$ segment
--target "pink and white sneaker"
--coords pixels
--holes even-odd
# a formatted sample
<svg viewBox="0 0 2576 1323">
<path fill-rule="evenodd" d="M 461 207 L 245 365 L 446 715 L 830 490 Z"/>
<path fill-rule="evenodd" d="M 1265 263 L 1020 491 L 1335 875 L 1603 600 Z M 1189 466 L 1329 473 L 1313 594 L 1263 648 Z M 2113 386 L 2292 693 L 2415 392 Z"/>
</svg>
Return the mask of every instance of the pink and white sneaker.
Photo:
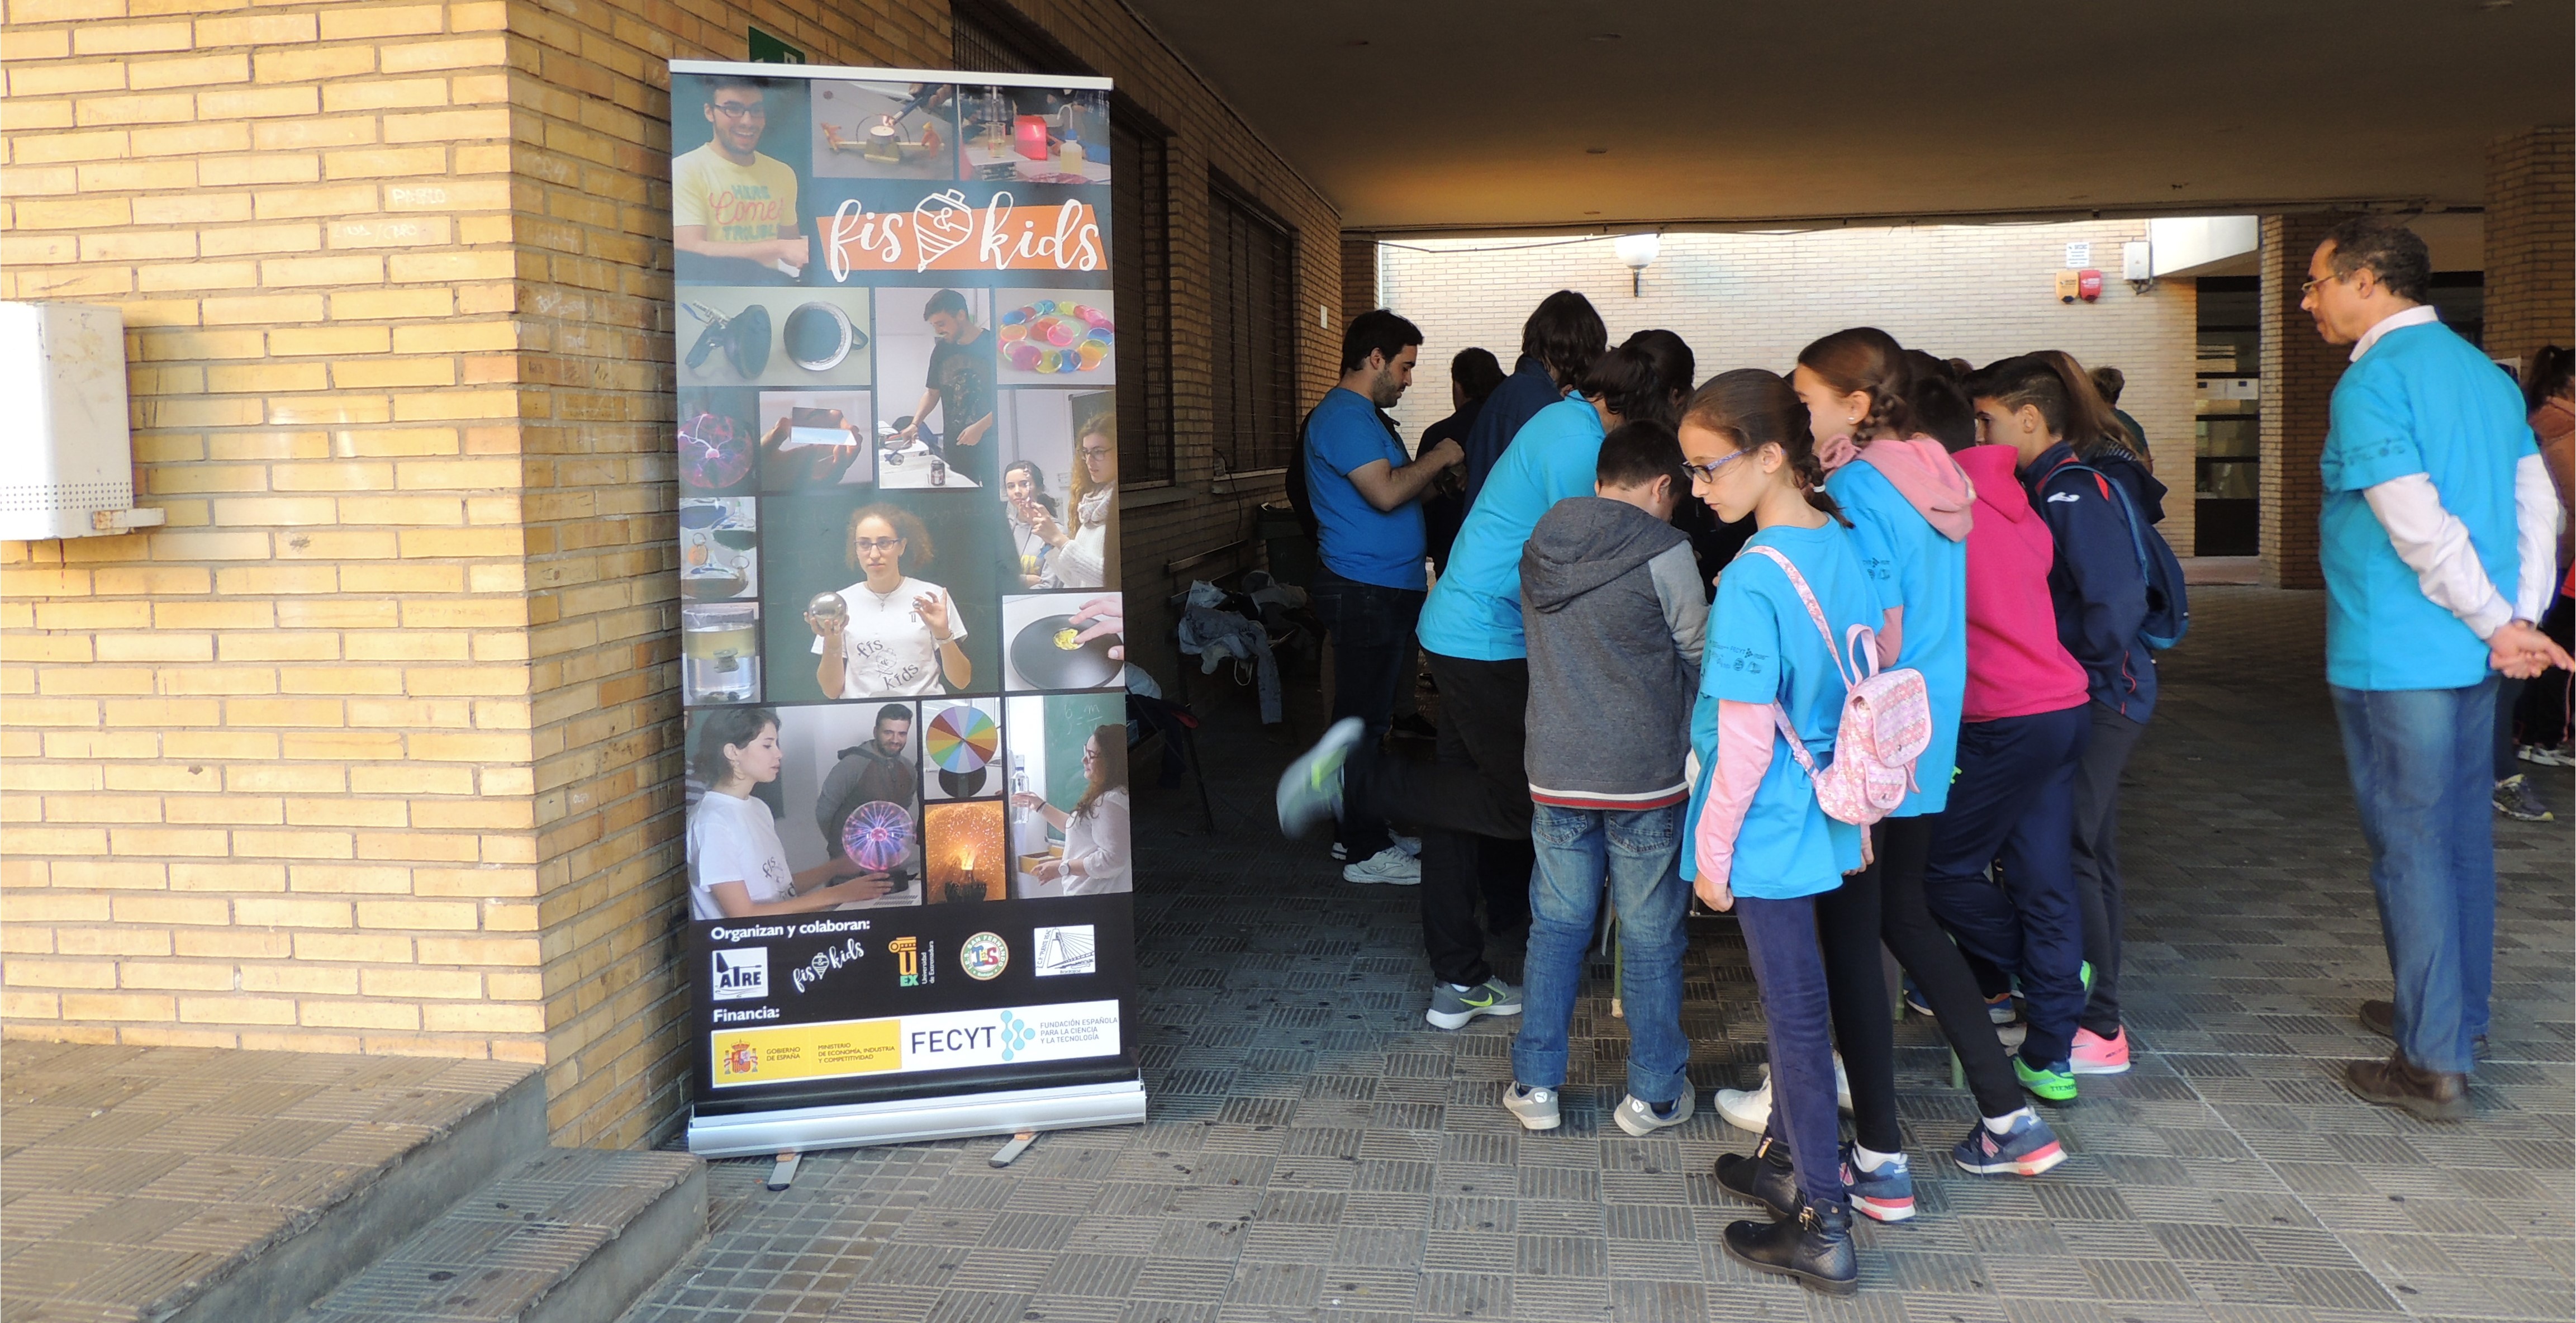
<svg viewBox="0 0 2576 1323">
<path fill-rule="evenodd" d="M 2113 1075 L 2127 1072 L 2130 1067 L 2129 1041 L 2123 1028 L 2107 1039 L 2079 1026 L 2072 1040 L 2071 1057 L 2073 1073 L 2080 1075 Z"/>
</svg>

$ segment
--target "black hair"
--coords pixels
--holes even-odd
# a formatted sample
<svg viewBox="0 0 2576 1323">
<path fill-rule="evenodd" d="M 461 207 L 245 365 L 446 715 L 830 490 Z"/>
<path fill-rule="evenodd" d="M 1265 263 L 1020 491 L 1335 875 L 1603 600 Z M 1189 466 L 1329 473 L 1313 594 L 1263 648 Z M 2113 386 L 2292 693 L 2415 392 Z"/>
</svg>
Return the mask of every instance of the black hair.
<svg viewBox="0 0 2576 1323">
<path fill-rule="evenodd" d="M 1624 421 L 1604 438 L 1597 462 L 1596 481 L 1610 487 L 1637 487 L 1650 485 L 1657 476 L 1671 477 L 1673 493 L 1688 491 L 1689 477 L 1677 436 L 1669 425 L 1659 420 Z"/>
<path fill-rule="evenodd" d="M 2576 380 L 2576 354 L 2565 347 L 2550 344 L 2536 352 L 2525 370 L 2524 393 L 2527 414 L 2536 412 L 2550 399 L 2568 393 L 2572 380 Z"/>
<path fill-rule="evenodd" d="M 690 758 L 690 767 L 704 784 L 711 789 L 731 775 L 732 769 L 722 753 L 725 746 L 744 747 L 755 741 L 764 728 L 780 726 L 776 709 L 765 707 L 724 707 L 709 710 L 698 722 L 697 744 Z"/>
<path fill-rule="evenodd" d="M 1906 351 L 1913 382 L 1907 399 L 1920 430 L 1937 440 L 1952 454 L 1977 445 L 1976 416 L 1951 364 L 1920 351 Z"/>
<path fill-rule="evenodd" d="M 2097 366 L 2091 370 L 2089 375 L 2091 382 L 2106 404 L 2116 406 L 2125 388 L 2125 373 L 2115 366 Z"/>
<path fill-rule="evenodd" d="M 1809 504 L 1849 528 L 1852 523 L 1824 487 L 1825 473 L 1816 452 L 1806 409 L 1786 377 L 1759 368 L 1745 368 L 1719 374 L 1700 386 L 1683 407 L 1683 423 L 1713 431 L 1738 452 L 1757 450 L 1764 445 L 1779 445 Z"/>
<path fill-rule="evenodd" d="M 1012 473 L 1026 470 L 1032 483 L 1032 501 L 1046 510 L 1050 516 L 1060 516 L 1060 508 L 1055 498 L 1047 492 L 1042 469 L 1034 460 L 1020 459 L 1004 467 L 1003 476 L 1006 481 Z"/>
<path fill-rule="evenodd" d="M 2393 215 L 2367 214 L 2348 218 L 2331 229 L 2322 242 L 2334 245 L 2327 264 L 2337 279 L 2347 278 L 2366 267 L 2396 296 L 2419 303 L 2428 301 L 2432 270 L 2428 248 L 2423 239 Z"/>
<path fill-rule="evenodd" d="M 1905 438 L 1920 430 L 1910 407 L 1911 368 L 1902 346 L 1884 331 L 1869 326 L 1840 331 L 1816 340 L 1800 351 L 1796 360 L 1840 393 L 1867 393 L 1871 401 L 1869 412 L 1854 423 L 1853 436 L 1855 443 L 1881 431 Z"/>
<path fill-rule="evenodd" d="M 1423 335 L 1415 324 L 1390 310 L 1379 308 L 1362 314 L 1350 320 L 1342 339 L 1340 371 L 1346 374 L 1360 368 L 1374 352 L 1391 363 L 1407 347 L 1423 344 Z"/>
<path fill-rule="evenodd" d="M 1462 387 L 1469 401 L 1481 401 L 1505 380 L 1506 375 L 1496 356 L 1489 350 L 1479 347 L 1471 347 L 1458 352 L 1451 361 L 1451 379 Z"/>
<path fill-rule="evenodd" d="M 1579 382 L 1578 389 L 1585 397 L 1598 401 L 1623 422 L 1638 420 L 1673 421 L 1675 406 L 1663 386 L 1653 357 L 1644 349 L 1624 345 L 1599 356 Z"/>
<path fill-rule="evenodd" d="M 1641 349 L 1655 363 L 1657 378 L 1670 402 L 1670 410 L 1658 416 L 1669 425 L 1678 421 L 1680 404 L 1692 393 L 1695 376 L 1695 356 L 1687 344 L 1677 333 L 1663 329 L 1648 329 L 1634 332 L 1621 346 Z"/>
<path fill-rule="evenodd" d="M 2055 351 L 2019 355 L 1989 365 L 1973 373 L 1964 388 L 1973 399 L 1991 399 L 2014 411 L 2026 405 L 2037 409 L 2047 430 L 2070 443 L 2079 456 L 2089 459 L 2106 453 L 2132 454 L 2126 431 L 2094 389 L 2088 375 L 2072 357 Z"/>
<path fill-rule="evenodd" d="M 872 723 L 872 730 L 890 720 L 900 720 L 908 725 L 914 720 L 910 706 L 905 704 L 887 704 L 880 708 Z"/>
<path fill-rule="evenodd" d="M 765 78 L 735 74 L 713 76 L 709 79 L 705 89 L 710 105 L 715 94 L 725 90 L 749 90 L 759 92 L 765 96 L 772 80 Z"/>
<path fill-rule="evenodd" d="M 1608 346 L 1606 325 L 1585 296 L 1570 290 L 1560 290 L 1546 297 L 1524 324 L 1520 355 L 1538 360 L 1561 386 L 1578 383 Z"/>
<path fill-rule="evenodd" d="M 924 321 L 935 315 L 943 313 L 959 316 L 971 316 L 971 308 L 965 296 L 957 290 L 944 288 L 935 292 L 925 303 L 922 316 Z"/>
</svg>

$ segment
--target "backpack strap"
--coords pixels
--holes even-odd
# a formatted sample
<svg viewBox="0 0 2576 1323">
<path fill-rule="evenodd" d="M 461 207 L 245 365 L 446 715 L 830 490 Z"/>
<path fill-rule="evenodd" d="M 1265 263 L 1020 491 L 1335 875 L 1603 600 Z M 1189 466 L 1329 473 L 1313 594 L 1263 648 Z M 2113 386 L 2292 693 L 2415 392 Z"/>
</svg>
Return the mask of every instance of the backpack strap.
<svg viewBox="0 0 2576 1323">
<path fill-rule="evenodd" d="M 1769 546 L 1749 545 L 1744 550 L 1768 558 L 1784 572 L 1823 638 L 1848 691 L 1870 676 L 1858 673 L 1864 655 L 1871 675 L 1876 671 L 1874 632 L 1866 625 L 1853 625 L 1849 639 L 1855 653 L 1853 669 L 1846 671 L 1832 629 L 1810 587 L 1796 567 L 1783 553 Z M 1771 705 L 1775 724 L 1801 768 L 1813 779 L 1819 774 L 1804 741 L 1777 699 Z"/>
<path fill-rule="evenodd" d="M 2132 540 L 2133 552 L 2143 578 L 2151 578 L 2152 572 L 2148 554 L 2144 546 L 2140 521 L 2123 485 L 2097 468 L 2074 459 L 2068 459 L 2044 475 L 2039 484 L 2044 492 L 2047 483 L 2063 472 L 2078 471 L 2092 474 L 2108 499 L 2118 505 Z"/>
</svg>

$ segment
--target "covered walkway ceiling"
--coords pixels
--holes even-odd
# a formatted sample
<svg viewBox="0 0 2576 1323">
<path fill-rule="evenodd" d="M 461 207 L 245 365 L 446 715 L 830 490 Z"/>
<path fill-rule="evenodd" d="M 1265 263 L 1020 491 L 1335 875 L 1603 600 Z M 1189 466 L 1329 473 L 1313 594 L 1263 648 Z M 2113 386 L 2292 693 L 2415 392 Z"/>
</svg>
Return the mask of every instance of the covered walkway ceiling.
<svg viewBox="0 0 2576 1323">
<path fill-rule="evenodd" d="M 2485 142 L 2497 133 L 2569 120 L 2576 97 L 2576 6 L 2560 0 L 1351 0 L 1130 0 L 1283 154 L 1341 207 L 1346 228 L 1384 232 L 1805 221 L 2270 210 L 2338 202 L 2475 207 L 2481 200 Z"/>
</svg>

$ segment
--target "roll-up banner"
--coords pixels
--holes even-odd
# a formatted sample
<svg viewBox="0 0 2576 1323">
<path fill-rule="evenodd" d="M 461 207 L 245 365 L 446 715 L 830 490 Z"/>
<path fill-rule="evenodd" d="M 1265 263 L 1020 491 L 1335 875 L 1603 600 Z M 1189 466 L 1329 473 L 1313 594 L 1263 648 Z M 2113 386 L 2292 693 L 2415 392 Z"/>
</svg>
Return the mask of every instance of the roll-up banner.
<svg viewBox="0 0 2576 1323">
<path fill-rule="evenodd" d="M 1139 1121 L 1146 1110 L 1131 1039 L 1135 993 L 1117 497 L 1118 318 L 1109 264 L 1115 170 L 1104 79 L 674 61 L 671 81 L 678 525 L 692 982 L 692 1152 L 735 1155 Z"/>
</svg>

